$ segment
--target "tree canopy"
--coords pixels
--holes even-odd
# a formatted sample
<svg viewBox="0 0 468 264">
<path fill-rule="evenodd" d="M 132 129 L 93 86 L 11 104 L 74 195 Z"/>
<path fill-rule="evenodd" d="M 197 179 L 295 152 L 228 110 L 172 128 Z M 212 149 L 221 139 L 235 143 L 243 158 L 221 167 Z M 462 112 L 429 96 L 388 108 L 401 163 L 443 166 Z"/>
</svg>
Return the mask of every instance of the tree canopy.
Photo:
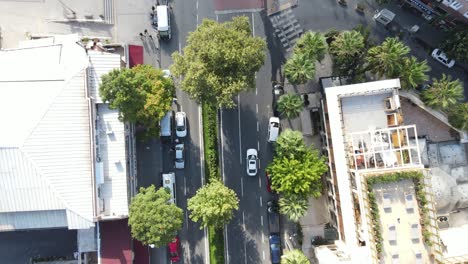
<svg viewBox="0 0 468 264">
<path fill-rule="evenodd" d="M 278 99 L 277 108 L 280 113 L 287 118 L 293 118 L 297 117 L 304 107 L 304 103 L 302 98 L 299 95 L 295 94 L 284 94 Z"/>
<path fill-rule="evenodd" d="M 449 108 L 456 105 L 460 101 L 464 98 L 463 91 L 463 85 L 460 80 L 452 80 L 451 76 L 443 74 L 441 79 L 433 79 L 433 82 L 430 88 L 426 90 L 424 90 L 421 96 L 425 104 L 433 108 L 444 110 L 449 110 Z"/>
<path fill-rule="evenodd" d="M 463 62 L 468 62 L 468 29 L 456 29 L 451 32 L 448 38 L 444 41 L 442 45 L 442 49 L 446 52 L 449 57 Z"/>
<path fill-rule="evenodd" d="M 301 250 L 295 249 L 296 250 L 286 251 L 281 258 L 281 264 L 310 264 L 310 262 L 303 252 Z"/>
<path fill-rule="evenodd" d="M 334 74 L 339 75 L 346 76 L 350 76 L 356 79 L 358 75 L 362 75 L 364 71 L 362 66 L 365 55 L 365 45 L 366 45 L 364 36 L 360 32 L 356 30 L 348 31 L 341 32 L 334 36 L 329 49 L 333 57 L 333 62 Z"/>
<path fill-rule="evenodd" d="M 468 103 L 460 103 L 450 109 L 449 112 L 448 117 L 450 124 L 459 129 L 466 131 L 468 131 Z"/>
<path fill-rule="evenodd" d="M 280 213 L 287 216 L 289 220 L 294 221 L 292 222 L 297 222 L 307 213 L 308 205 L 308 197 L 303 195 L 291 194 L 289 195 L 284 195 L 280 197 L 279 201 Z"/>
<path fill-rule="evenodd" d="M 294 53 L 301 54 L 305 54 L 309 60 L 315 61 L 315 60 L 319 61 L 323 60 L 324 57 L 327 51 L 327 46 L 325 38 L 321 33 L 308 31 L 304 34 L 298 39 L 294 48 Z"/>
<path fill-rule="evenodd" d="M 162 71 L 156 69 L 149 65 L 139 65 L 130 69 L 125 68 L 121 69 L 116 69 L 102 76 L 102 83 L 99 89 L 103 101 L 108 101 L 110 109 L 119 109 L 119 116 L 121 120 L 133 123 L 139 123 L 145 126 L 148 136 L 157 136 L 159 129 L 159 122 L 171 108 L 174 92 L 174 85 L 172 79 L 164 77 Z"/>
<path fill-rule="evenodd" d="M 322 189 L 321 176 L 329 169 L 325 163 L 323 158 L 318 158 L 318 151 L 308 150 L 301 158 L 276 156 L 268 167 L 267 170 L 271 177 L 271 188 L 280 193 L 287 195 L 295 194 L 308 196 L 311 195 L 315 197 L 320 197 Z"/>
<path fill-rule="evenodd" d="M 311 59 L 309 58 L 307 54 L 299 53 L 294 53 L 287 61 L 284 67 L 285 75 L 291 84 L 304 84 L 308 81 L 313 79 L 315 76 L 315 65 Z"/>
<path fill-rule="evenodd" d="M 300 131 L 296 131 L 289 129 L 285 129 L 279 136 L 276 142 L 277 144 L 275 150 L 276 156 L 293 158 L 295 157 L 299 159 L 303 156 L 308 149 L 306 148 L 303 136 Z"/>
<path fill-rule="evenodd" d="M 212 20 L 205 19 L 197 29 L 189 34 L 186 46 L 181 53 L 176 52 L 172 54 L 174 63 L 171 67 L 171 71 L 176 75 L 184 75 L 180 88 L 185 91 L 193 98 L 199 102 L 211 102 L 220 107 L 234 107 L 233 96 L 244 90 L 255 87 L 255 74 L 263 64 L 265 59 L 266 45 L 265 41 L 259 37 L 253 37 L 247 16 L 234 17 L 230 22 L 219 23 Z"/>
<path fill-rule="evenodd" d="M 368 67 L 372 73 L 374 73 L 381 77 L 385 76 L 389 78 L 395 78 L 400 76 L 404 68 L 405 64 L 405 59 L 410 50 L 408 46 L 405 45 L 400 41 L 396 38 L 387 38 L 382 44 L 374 47 L 370 48 L 367 55 Z"/>
<path fill-rule="evenodd" d="M 234 210 L 238 210 L 239 205 L 239 201 L 235 192 L 224 185 L 218 180 L 213 180 L 212 182 L 199 189 L 193 197 L 188 200 L 188 205 L 187 207 L 190 212 L 190 218 L 201 225 L 200 229 L 208 226 L 212 226 L 216 228 L 221 228 L 231 220 L 233 216 Z"/>
<path fill-rule="evenodd" d="M 428 80 L 427 72 L 430 71 L 430 67 L 427 65 L 427 61 L 425 60 L 418 62 L 415 57 L 412 56 L 408 58 L 405 58 L 402 70 L 400 75 L 401 85 L 403 89 L 415 89 L 418 85 L 423 83 Z"/>
<path fill-rule="evenodd" d="M 132 237 L 140 241 L 146 245 L 153 244 L 157 247 L 165 246 L 167 243 L 171 242 L 178 231 L 182 228 L 183 220 L 183 210 L 179 208 L 174 204 L 170 202 L 171 196 L 168 190 L 161 188 L 156 191 L 155 186 L 152 185 L 147 188 L 141 188 L 138 194 L 132 198 L 130 206 L 128 223 L 131 228 Z"/>
</svg>

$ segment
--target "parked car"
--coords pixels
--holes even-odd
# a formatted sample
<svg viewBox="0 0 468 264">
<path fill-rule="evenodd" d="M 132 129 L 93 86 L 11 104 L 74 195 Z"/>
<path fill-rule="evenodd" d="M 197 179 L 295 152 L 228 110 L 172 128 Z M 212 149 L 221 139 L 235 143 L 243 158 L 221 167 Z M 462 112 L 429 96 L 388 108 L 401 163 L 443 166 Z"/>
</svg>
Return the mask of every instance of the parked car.
<svg viewBox="0 0 468 264">
<path fill-rule="evenodd" d="M 454 66 L 455 62 L 455 60 L 451 59 L 449 59 L 443 51 L 439 49 L 434 49 L 431 55 L 432 55 L 433 58 L 438 61 L 444 65 L 449 68 L 451 68 Z"/>
<path fill-rule="evenodd" d="M 273 112 L 276 117 L 277 115 L 278 117 L 279 113 L 277 110 L 277 103 L 279 99 L 279 97 L 283 95 L 284 93 L 284 91 L 283 86 L 277 83 L 274 83 L 273 86 L 273 91 L 272 89 L 273 97 Z"/>
<path fill-rule="evenodd" d="M 178 236 L 177 236 L 168 244 L 169 256 L 171 262 L 177 262 L 180 260 L 181 250 L 181 246 L 180 241 Z"/>
<path fill-rule="evenodd" d="M 177 112 L 175 117 L 176 125 L 176 133 L 177 137 L 181 138 L 186 137 L 187 133 L 186 118 L 186 113 L 184 112 Z"/>
<path fill-rule="evenodd" d="M 269 227 L 269 233 L 272 234 L 279 234 L 280 232 L 280 223 L 279 206 L 276 200 L 269 200 L 267 203 L 267 211 Z"/>
<path fill-rule="evenodd" d="M 247 161 L 247 174 L 250 176 L 256 176 L 257 172 L 257 167 L 258 169 L 257 162 L 258 161 L 257 150 L 255 149 L 249 149 L 248 148 L 246 157 Z"/>
<path fill-rule="evenodd" d="M 279 264 L 281 259 L 281 247 L 280 236 L 277 234 L 273 234 L 269 236 L 270 252 L 271 258 L 271 262 L 274 264 Z"/>
<path fill-rule="evenodd" d="M 176 187 L 175 185 L 176 183 L 175 174 L 174 172 L 170 172 L 168 173 L 162 173 L 162 187 L 166 188 L 169 192 L 171 195 L 171 197 L 170 202 L 175 204 L 176 202 L 176 195 L 175 191 Z"/>
<path fill-rule="evenodd" d="M 269 121 L 268 132 L 268 142 L 275 142 L 279 134 L 280 128 L 280 119 L 277 117 L 270 117 Z"/>
<path fill-rule="evenodd" d="M 182 143 L 180 144 L 176 144 L 175 147 L 175 168 L 178 169 L 184 169 L 185 165 L 185 157 L 184 144 Z"/>
</svg>

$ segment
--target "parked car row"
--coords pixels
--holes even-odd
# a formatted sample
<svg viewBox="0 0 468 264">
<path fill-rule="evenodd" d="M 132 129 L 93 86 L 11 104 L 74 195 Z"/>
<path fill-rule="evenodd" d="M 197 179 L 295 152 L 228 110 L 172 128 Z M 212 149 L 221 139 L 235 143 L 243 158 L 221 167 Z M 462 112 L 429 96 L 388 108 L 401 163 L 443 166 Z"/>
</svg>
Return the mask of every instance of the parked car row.
<svg viewBox="0 0 468 264">
<path fill-rule="evenodd" d="M 267 202 L 268 228 L 269 226 L 269 244 L 270 248 L 271 262 L 274 264 L 280 263 L 281 257 L 281 248 L 280 227 L 280 223 L 279 206 L 276 200 L 271 200 Z"/>
<path fill-rule="evenodd" d="M 175 144 L 172 149 L 175 153 L 174 162 L 174 168 L 179 169 L 185 169 L 185 145 L 182 141 L 187 135 L 187 120 L 185 112 L 177 112 L 175 115 L 175 136 L 176 134 Z M 173 112 L 169 111 L 163 118 L 160 122 L 160 137 L 162 142 L 168 142 L 172 144 L 173 134 Z"/>
</svg>

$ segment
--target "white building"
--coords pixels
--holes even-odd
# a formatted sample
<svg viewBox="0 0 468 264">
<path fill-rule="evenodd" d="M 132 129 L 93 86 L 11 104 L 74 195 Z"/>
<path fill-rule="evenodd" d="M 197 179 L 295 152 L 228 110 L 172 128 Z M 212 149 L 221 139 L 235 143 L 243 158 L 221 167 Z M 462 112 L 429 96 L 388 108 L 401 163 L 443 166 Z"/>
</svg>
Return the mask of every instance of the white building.
<svg viewBox="0 0 468 264">
<path fill-rule="evenodd" d="M 315 254 L 320 263 L 375 263 L 377 259 L 372 243 L 370 228 L 371 224 L 366 216 L 367 210 L 363 196 L 362 181 L 364 181 L 364 175 L 412 169 L 423 169 L 422 164 L 415 125 L 404 125 L 402 117 L 398 92 L 401 83 L 396 79 L 348 85 L 342 85 L 339 78 L 322 79 L 322 85 L 324 89 L 325 99 L 322 103 L 325 134 L 323 133 L 330 168 L 327 180 L 329 206 L 332 224 L 337 230 L 339 240 L 332 246 L 323 246 L 316 248 Z"/>
<path fill-rule="evenodd" d="M 93 51 L 87 52 L 79 43 L 79 35 L 65 35 L 48 38 L 21 42 L 18 49 L 0 50 L 0 121 L 3 125 L 0 134 L 0 231 L 7 231 L 52 228 L 79 229 L 78 237 L 95 232 L 88 232 L 99 220 L 127 218 L 128 214 L 129 197 L 134 193 L 135 179 L 135 151 L 132 127 L 118 121 L 118 110 L 111 110 L 103 103 L 98 94 L 101 75 L 121 66 L 120 55 Z"/>
</svg>

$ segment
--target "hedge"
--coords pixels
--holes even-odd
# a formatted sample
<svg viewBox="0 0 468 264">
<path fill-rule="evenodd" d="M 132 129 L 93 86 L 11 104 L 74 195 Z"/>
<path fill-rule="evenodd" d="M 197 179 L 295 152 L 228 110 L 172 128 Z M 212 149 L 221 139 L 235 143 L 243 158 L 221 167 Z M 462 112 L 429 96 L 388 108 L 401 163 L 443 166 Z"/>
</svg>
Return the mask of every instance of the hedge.
<svg viewBox="0 0 468 264">
<path fill-rule="evenodd" d="M 216 106 L 208 103 L 202 103 L 202 117 L 203 133 L 205 165 L 205 175 L 206 183 L 213 179 L 220 179 L 219 167 L 218 142 L 217 108 Z M 210 264 L 219 264 L 224 263 L 224 232 L 215 229 L 211 225 L 208 229 L 208 238 L 209 244 Z"/>
</svg>

